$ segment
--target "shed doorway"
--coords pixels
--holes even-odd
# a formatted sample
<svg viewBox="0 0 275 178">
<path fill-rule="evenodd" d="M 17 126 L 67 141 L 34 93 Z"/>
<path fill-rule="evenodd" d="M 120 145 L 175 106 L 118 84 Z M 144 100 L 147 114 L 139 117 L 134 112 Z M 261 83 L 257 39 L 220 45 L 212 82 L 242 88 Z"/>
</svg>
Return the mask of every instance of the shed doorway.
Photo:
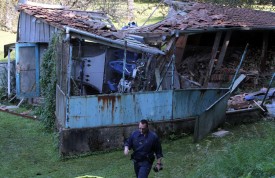
<svg viewBox="0 0 275 178">
<path fill-rule="evenodd" d="M 39 69 L 40 71 L 39 49 L 37 44 L 27 43 L 17 43 L 16 46 L 16 89 L 17 97 L 22 98 L 29 98 L 38 97 L 39 95 Z"/>
</svg>

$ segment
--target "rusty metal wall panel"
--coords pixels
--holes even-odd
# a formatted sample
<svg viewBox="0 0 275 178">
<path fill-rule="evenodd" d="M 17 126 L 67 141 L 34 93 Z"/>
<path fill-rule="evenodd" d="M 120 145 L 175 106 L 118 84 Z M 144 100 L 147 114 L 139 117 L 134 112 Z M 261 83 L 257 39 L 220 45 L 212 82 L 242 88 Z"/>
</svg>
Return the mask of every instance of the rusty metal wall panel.
<svg viewBox="0 0 275 178">
<path fill-rule="evenodd" d="M 196 142 L 204 138 L 208 133 L 221 124 L 224 123 L 227 106 L 227 102 L 230 96 L 230 91 L 229 91 L 221 97 L 201 114 L 196 120 L 194 135 L 194 141 Z"/>
<path fill-rule="evenodd" d="M 172 91 L 162 91 L 160 92 L 148 92 L 144 93 L 124 94 L 118 94 L 102 95 L 82 97 L 70 97 L 69 102 L 68 119 L 66 125 L 67 128 L 80 128 L 91 127 L 106 126 L 126 124 L 135 123 L 143 119 L 148 119 L 153 121 L 168 120 L 172 118 Z"/>
<path fill-rule="evenodd" d="M 218 99 L 222 96 L 229 90 L 227 89 L 191 89 L 189 90 L 176 90 L 174 91 L 173 102 L 173 118 L 176 119 L 182 118 L 199 115 L 212 104 Z"/>
<path fill-rule="evenodd" d="M 56 112 L 55 112 L 59 127 L 60 126 L 65 127 L 66 113 L 66 97 L 58 85 L 56 87 Z"/>
</svg>

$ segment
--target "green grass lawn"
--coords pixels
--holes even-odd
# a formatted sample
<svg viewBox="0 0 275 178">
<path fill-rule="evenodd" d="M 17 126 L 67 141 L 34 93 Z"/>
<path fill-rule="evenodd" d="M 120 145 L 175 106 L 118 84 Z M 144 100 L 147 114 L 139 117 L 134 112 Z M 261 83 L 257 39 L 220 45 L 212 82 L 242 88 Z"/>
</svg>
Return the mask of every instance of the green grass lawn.
<svg viewBox="0 0 275 178">
<path fill-rule="evenodd" d="M 163 20 L 166 15 L 167 15 L 168 11 L 168 7 L 163 5 L 163 4 L 159 6 L 157 4 L 151 3 L 153 4 L 139 3 L 135 3 L 135 8 L 134 13 L 135 21 L 137 22 L 138 26 L 142 26 L 146 21 L 146 24 L 145 25 L 157 23 L 159 21 Z M 158 7 L 157 9 L 157 5 Z"/>
<path fill-rule="evenodd" d="M 188 136 L 175 140 L 167 140 L 163 141 L 164 163 L 164 170 L 158 173 L 150 172 L 150 178 L 164 178 L 195 177 L 270 177 L 275 175 L 275 139 L 274 135 L 275 127 L 274 121 L 263 121 L 252 124 L 226 128 L 232 133 L 224 138 L 214 138 L 209 136 L 198 144 L 192 143 L 192 136 Z M 51 177 L 55 178 L 66 177 L 66 178 L 87 175 L 92 175 L 101 176 L 107 178 L 127 178 L 134 177 L 133 167 L 131 162 L 129 156 L 124 156 L 122 150 L 105 153 L 96 153 L 91 155 L 68 159 L 60 159 L 57 147 L 57 135 L 45 132 L 40 122 L 15 116 L 0 112 L 0 177 Z"/>
<path fill-rule="evenodd" d="M 135 2 L 134 5 L 134 10 L 133 21 L 137 23 L 138 26 L 142 26 L 146 21 L 146 25 L 155 23 L 163 19 L 167 15 L 168 11 L 168 7 L 166 6 L 162 3 L 161 4 L 157 3 L 147 3 Z M 127 13 L 126 8 L 127 10 L 127 4 L 126 2 L 124 3 L 115 3 L 116 12 L 117 12 L 115 16 L 119 17 L 118 18 L 114 18 L 113 21 L 114 24 L 117 29 L 121 29 L 124 26 L 128 24 Z M 97 4 L 88 8 L 89 11 L 101 11 L 103 7 L 107 6 L 106 5 L 106 4 L 103 5 Z M 158 8 L 155 7 L 159 6 L 158 7 Z"/>
</svg>

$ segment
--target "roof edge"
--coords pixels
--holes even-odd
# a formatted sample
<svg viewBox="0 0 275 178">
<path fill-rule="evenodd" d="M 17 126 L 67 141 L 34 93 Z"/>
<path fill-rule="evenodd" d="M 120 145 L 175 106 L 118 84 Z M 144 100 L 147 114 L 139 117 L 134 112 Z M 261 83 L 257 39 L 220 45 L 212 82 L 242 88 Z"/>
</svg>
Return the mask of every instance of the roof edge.
<svg viewBox="0 0 275 178">
<path fill-rule="evenodd" d="M 66 32 L 66 34 L 75 33 L 80 35 L 83 37 L 85 36 L 90 38 L 98 42 L 98 43 L 105 44 L 122 49 L 126 48 L 125 43 L 126 39 L 122 40 L 115 40 L 107 38 L 94 34 L 84 31 L 73 28 L 67 26 L 63 26 L 63 27 Z M 146 44 L 140 46 L 135 43 L 128 42 L 127 46 L 128 50 L 129 48 L 134 49 L 138 51 L 145 52 L 155 55 L 164 55 L 166 54 L 162 51 L 156 48 L 152 47 L 150 47 Z M 68 39 L 68 36 L 65 38 Z"/>
<path fill-rule="evenodd" d="M 18 4 L 19 5 L 25 5 L 36 6 L 45 8 L 56 9 L 67 9 L 67 7 L 61 5 L 57 5 L 47 4 L 34 2 L 26 0 L 20 0 Z"/>
</svg>

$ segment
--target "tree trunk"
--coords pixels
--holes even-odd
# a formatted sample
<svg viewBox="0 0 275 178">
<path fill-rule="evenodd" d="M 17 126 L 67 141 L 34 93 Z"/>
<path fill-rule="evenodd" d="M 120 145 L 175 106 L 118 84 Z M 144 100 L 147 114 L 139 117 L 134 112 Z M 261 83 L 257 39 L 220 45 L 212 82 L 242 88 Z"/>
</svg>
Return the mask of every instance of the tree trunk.
<svg viewBox="0 0 275 178">
<path fill-rule="evenodd" d="M 8 30 L 12 30 L 13 19 L 12 16 L 13 16 L 12 7 L 13 7 L 11 2 L 9 1 L 11 0 L 6 0 L 6 4 L 4 5 L 6 5 L 5 10 L 6 8 L 5 17 L 5 25 Z"/>
<path fill-rule="evenodd" d="M 129 0 L 127 1 L 128 9 L 128 14 L 127 12 L 128 16 L 128 20 L 129 22 L 134 21 L 134 0 Z"/>
</svg>

